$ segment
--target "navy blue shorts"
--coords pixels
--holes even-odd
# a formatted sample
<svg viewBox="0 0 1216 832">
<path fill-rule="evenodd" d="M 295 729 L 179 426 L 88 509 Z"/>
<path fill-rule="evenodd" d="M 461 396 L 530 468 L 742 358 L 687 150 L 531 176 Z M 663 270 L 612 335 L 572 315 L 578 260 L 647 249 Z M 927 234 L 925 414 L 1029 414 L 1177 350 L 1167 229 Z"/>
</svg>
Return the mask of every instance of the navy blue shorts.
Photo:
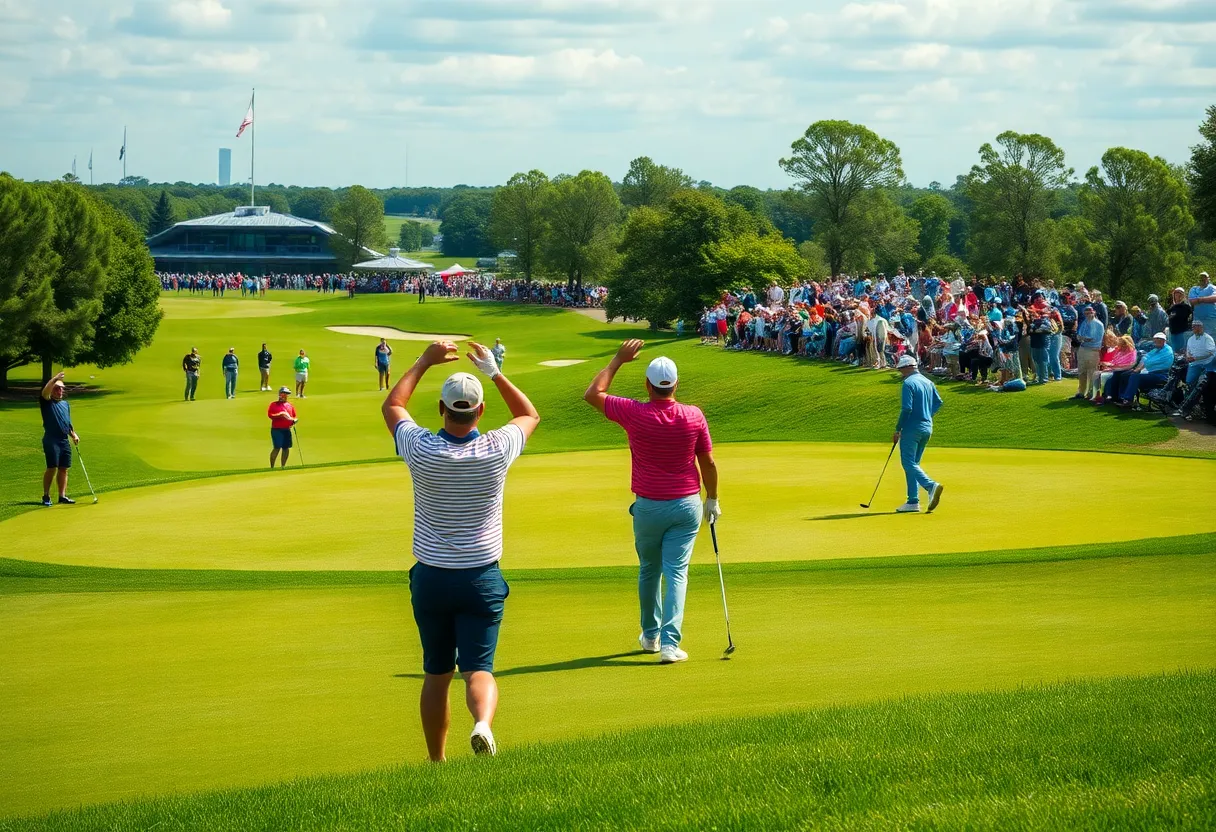
<svg viewBox="0 0 1216 832">
<path fill-rule="evenodd" d="M 293 447 L 292 432 L 290 428 L 275 428 L 271 427 L 271 434 L 272 441 L 274 449 L 289 449 Z"/>
<path fill-rule="evenodd" d="M 477 671 L 493 672 L 498 636 L 509 588 L 497 564 L 467 569 L 445 569 L 419 563 L 410 569 L 411 602 L 423 649 L 423 669 L 426 674 L 440 675 L 452 672 L 458 664 L 462 673 Z"/>
<path fill-rule="evenodd" d="M 72 449 L 70 440 L 66 438 L 62 440 L 44 436 L 43 441 L 44 454 L 47 468 L 70 468 L 72 463 Z"/>
</svg>

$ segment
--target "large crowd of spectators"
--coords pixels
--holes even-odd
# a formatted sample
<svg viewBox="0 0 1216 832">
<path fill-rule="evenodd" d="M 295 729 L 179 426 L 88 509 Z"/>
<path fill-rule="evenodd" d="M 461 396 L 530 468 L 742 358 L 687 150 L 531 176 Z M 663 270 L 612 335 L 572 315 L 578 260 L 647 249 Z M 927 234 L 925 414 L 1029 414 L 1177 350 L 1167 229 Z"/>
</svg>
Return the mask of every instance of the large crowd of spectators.
<svg viewBox="0 0 1216 832">
<path fill-rule="evenodd" d="M 608 294 L 604 286 L 570 287 L 566 282 L 527 281 L 491 273 L 476 271 L 458 275 L 376 274 L 354 273 L 318 274 L 271 274 L 252 276 L 239 273 L 211 273 L 183 274 L 168 272 L 157 272 L 163 291 L 224 297 L 228 292 L 239 292 L 242 297 L 261 297 L 269 289 L 309 290 L 319 293 L 344 293 L 350 296 L 369 293 L 396 293 L 513 302 L 582 308 L 601 308 Z"/>
<path fill-rule="evenodd" d="M 1018 276 L 1011 280 L 904 274 L 902 268 L 894 277 L 880 275 L 805 282 L 787 289 L 773 284 L 759 292 L 748 289 L 724 295 L 716 306 L 704 310 L 699 323 L 702 340 L 734 350 L 753 350 L 843 362 L 856 367 L 891 369 L 903 354 L 915 356 L 924 372 L 1001 392 L 1014 392 L 1076 377 L 1075 399 L 1139 409 L 1141 395 L 1160 390 L 1156 402 L 1167 413 L 1190 416 L 1203 403 L 1205 387 L 1216 389 L 1216 288 L 1204 272 L 1190 290 L 1174 288 L 1165 306 L 1155 294 L 1131 308 L 1122 299 L 1108 303 L 1101 292 L 1079 283 L 1057 287 L 1053 281 Z"/>
</svg>

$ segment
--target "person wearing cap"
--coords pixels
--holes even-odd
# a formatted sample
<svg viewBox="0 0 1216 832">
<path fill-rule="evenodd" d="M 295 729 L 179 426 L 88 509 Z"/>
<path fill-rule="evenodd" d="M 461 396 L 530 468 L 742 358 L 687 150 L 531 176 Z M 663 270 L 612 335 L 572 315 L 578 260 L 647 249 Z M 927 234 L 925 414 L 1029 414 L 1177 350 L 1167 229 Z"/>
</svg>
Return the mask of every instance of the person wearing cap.
<svg viewBox="0 0 1216 832">
<path fill-rule="evenodd" d="M 442 386 L 437 409 L 444 425 L 436 434 L 418 425 L 407 407 L 418 383 L 431 367 L 459 360 L 455 343 L 435 340 L 399 380 L 382 404 L 382 415 L 395 440 L 396 450 L 410 470 L 414 493 L 413 567 L 409 574 L 411 602 L 422 645 L 424 678 L 419 709 L 430 760 L 440 763 L 445 759 L 447 732 L 450 721 L 449 688 L 457 665 L 466 684 L 466 703 L 475 723 L 469 740 L 475 753 L 494 756 L 497 746 L 491 730 L 499 695 L 493 672 L 499 632 L 509 588 L 498 567 L 503 551 L 502 516 L 506 475 L 541 419 L 529 399 L 502 374 L 489 349 L 473 341 L 467 358 L 494 383 L 512 417 L 509 424 L 481 435 L 477 427 L 485 411 L 483 386 L 476 376 L 461 371 L 450 376 Z"/>
<path fill-rule="evenodd" d="M 227 353 L 222 360 L 222 369 L 225 381 L 225 393 L 226 399 L 234 399 L 236 390 L 237 377 L 239 369 L 239 360 L 235 353 L 235 348 L 231 346 Z"/>
<path fill-rule="evenodd" d="M 196 347 L 192 347 L 191 351 L 185 355 L 182 361 L 182 367 L 185 374 L 185 385 L 184 400 L 194 402 L 201 368 L 201 358 Z"/>
<path fill-rule="evenodd" d="M 268 391 L 272 389 L 270 381 L 270 372 L 272 360 L 272 354 L 268 349 L 267 344 L 263 342 L 257 358 L 260 375 L 260 387 L 261 391 Z"/>
<path fill-rule="evenodd" d="M 301 349 L 293 362 L 293 367 L 295 371 L 295 395 L 300 398 L 306 398 L 304 391 L 309 376 L 310 360 L 306 354 L 305 350 Z"/>
<path fill-rule="evenodd" d="M 689 563 L 702 518 L 712 524 L 722 515 L 718 500 L 718 476 L 707 422 L 700 408 L 676 402 L 675 396 L 679 379 L 675 363 L 665 356 L 653 359 L 644 376 L 648 399 L 644 402 L 609 395 L 608 391 L 620 367 L 636 359 L 644 343 L 640 340 L 626 340 L 606 368 L 597 375 L 585 393 L 583 399 L 625 430 L 631 451 L 634 502 L 631 508 L 636 551 L 639 561 L 640 645 L 645 652 L 658 653 L 663 664 L 685 661 L 689 655 L 680 648 Z M 700 495 L 703 480 L 707 499 L 702 506 Z M 666 586 L 660 598 L 660 578 Z"/>
<path fill-rule="evenodd" d="M 291 394 L 290 388 L 283 386 L 278 389 L 277 400 L 268 406 L 268 417 L 271 421 L 271 428 L 272 450 L 270 456 L 270 468 L 274 469 L 276 461 L 281 453 L 280 467 L 285 467 L 293 444 L 292 430 L 298 419 L 295 408 L 288 400 Z"/>
<path fill-rule="evenodd" d="M 52 482 L 58 482 L 58 503 L 72 505 L 75 501 L 66 496 L 68 475 L 72 462 L 72 443 L 79 443 L 79 438 L 72 424 L 69 404 L 65 399 L 64 372 L 59 372 L 43 386 L 39 399 L 39 403 L 44 432 L 42 442 L 46 466 L 43 477 L 42 506 L 52 506 L 50 491 Z"/>
<path fill-rule="evenodd" d="M 1161 305 L 1157 294 L 1150 294 L 1147 299 L 1148 307 L 1144 312 L 1146 320 L 1144 332 L 1145 340 L 1151 340 L 1146 337 L 1155 332 L 1167 330 L 1169 318 L 1167 312 Z"/>
<path fill-rule="evenodd" d="M 933 418 L 942 405 L 942 399 L 933 382 L 918 372 L 918 363 L 914 357 L 906 355 L 897 362 L 897 368 L 903 378 L 901 393 L 901 410 L 892 444 L 899 444 L 902 466 L 905 472 L 907 491 L 907 502 L 896 509 L 897 513 L 919 513 L 919 488 L 923 488 L 929 495 L 928 513 L 934 511 L 939 504 L 944 487 L 930 479 L 919 464 L 933 432 Z"/>
<path fill-rule="evenodd" d="M 1163 332 L 1159 332 L 1154 335 L 1154 347 L 1146 353 L 1128 375 L 1121 392 L 1119 406 L 1127 408 L 1133 405 L 1139 392 L 1154 389 L 1165 385 L 1167 373 L 1174 363 L 1174 352 L 1167 342 L 1167 335 Z"/>
</svg>

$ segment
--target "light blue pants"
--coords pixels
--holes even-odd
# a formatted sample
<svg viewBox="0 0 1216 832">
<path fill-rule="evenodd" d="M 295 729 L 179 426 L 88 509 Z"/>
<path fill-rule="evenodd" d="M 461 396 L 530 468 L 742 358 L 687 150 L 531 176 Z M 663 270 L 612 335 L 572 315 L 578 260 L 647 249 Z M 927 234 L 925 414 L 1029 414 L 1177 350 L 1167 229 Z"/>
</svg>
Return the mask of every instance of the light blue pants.
<svg viewBox="0 0 1216 832">
<path fill-rule="evenodd" d="M 1204 373 L 1210 369 L 1214 369 L 1211 359 L 1207 362 L 1193 362 L 1187 366 L 1186 383 L 1188 387 L 1193 387 Z"/>
<path fill-rule="evenodd" d="M 638 496 L 632 508 L 635 544 L 639 560 L 639 581 L 640 623 L 642 632 L 649 640 L 659 636 L 662 645 L 678 645 L 682 637 L 681 629 L 684 612 L 688 569 L 695 541 L 702 519 L 700 495 L 692 495 L 681 499 L 658 502 Z M 660 577 L 666 585 L 661 593 Z"/>
<path fill-rule="evenodd" d="M 1052 379 L 1057 381 L 1062 380 L 1063 376 L 1060 358 L 1061 354 L 1063 334 L 1055 334 L 1048 337 L 1048 376 Z"/>
<path fill-rule="evenodd" d="M 931 436 L 929 431 L 906 430 L 901 433 L 900 444 L 901 463 L 905 472 L 907 488 L 907 502 L 914 504 L 919 503 L 918 486 L 929 493 L 935 484 L 927 475 L 921 467 L 920 462 Z"/>
<path fill-rule="evenodd" d="M 184 396 L 185 400 L 193 400 L 195 397 L 199 376 L 197 373 L 185 372 L 186 379 Z"/>
<path fill-rule="evenodd" d="M 1190 330 L 1179 333 L 1167 333 L 1170 344 L 1176 355 L 1185 354 L 1187 342 L 1190 336 Z"/>
<path fill-rule="evenodd" d="M 237 371 L 233 370 L 224 371 L 225 381 L 225 396 L 235 396 L 237 379 Z"/>
</svg>

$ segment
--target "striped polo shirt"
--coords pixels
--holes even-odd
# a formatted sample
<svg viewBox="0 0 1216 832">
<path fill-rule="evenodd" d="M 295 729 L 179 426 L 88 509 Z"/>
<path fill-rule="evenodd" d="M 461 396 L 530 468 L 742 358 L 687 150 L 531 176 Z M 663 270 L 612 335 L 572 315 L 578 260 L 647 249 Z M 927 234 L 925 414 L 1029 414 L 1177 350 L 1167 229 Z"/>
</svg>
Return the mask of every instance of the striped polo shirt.
<svg viewBox="0 0 1216 832">
<path fill-rule="evenodd" d="M 653 500 L 673 500 L 700 493 L 700 478 L 696 463 L 696 454 L 712 452 L 712 444 L 706 420 L 700 408 L 668 400 L 642 402 L 609 395 L 605 401 L 605 416 L 623 427 L 628 437 L 632 461 L 632 491 L 637 496 Z"/>
<path fill-rule="evenodd" d="M 511 424 L 463 442 L 434 434 L 410 420 L 402 420 L 394 431 L 397 451 L 409 468 L 413 483 L 415 512 L 413 554 L 418 561 L 434 567 L 457 569 L 481 567 L 498 561 L 502 555 L 502 516 L 504 488 L 508 469 L 524 450 L 525 436 L 519 427 Z"/>
</svg>

